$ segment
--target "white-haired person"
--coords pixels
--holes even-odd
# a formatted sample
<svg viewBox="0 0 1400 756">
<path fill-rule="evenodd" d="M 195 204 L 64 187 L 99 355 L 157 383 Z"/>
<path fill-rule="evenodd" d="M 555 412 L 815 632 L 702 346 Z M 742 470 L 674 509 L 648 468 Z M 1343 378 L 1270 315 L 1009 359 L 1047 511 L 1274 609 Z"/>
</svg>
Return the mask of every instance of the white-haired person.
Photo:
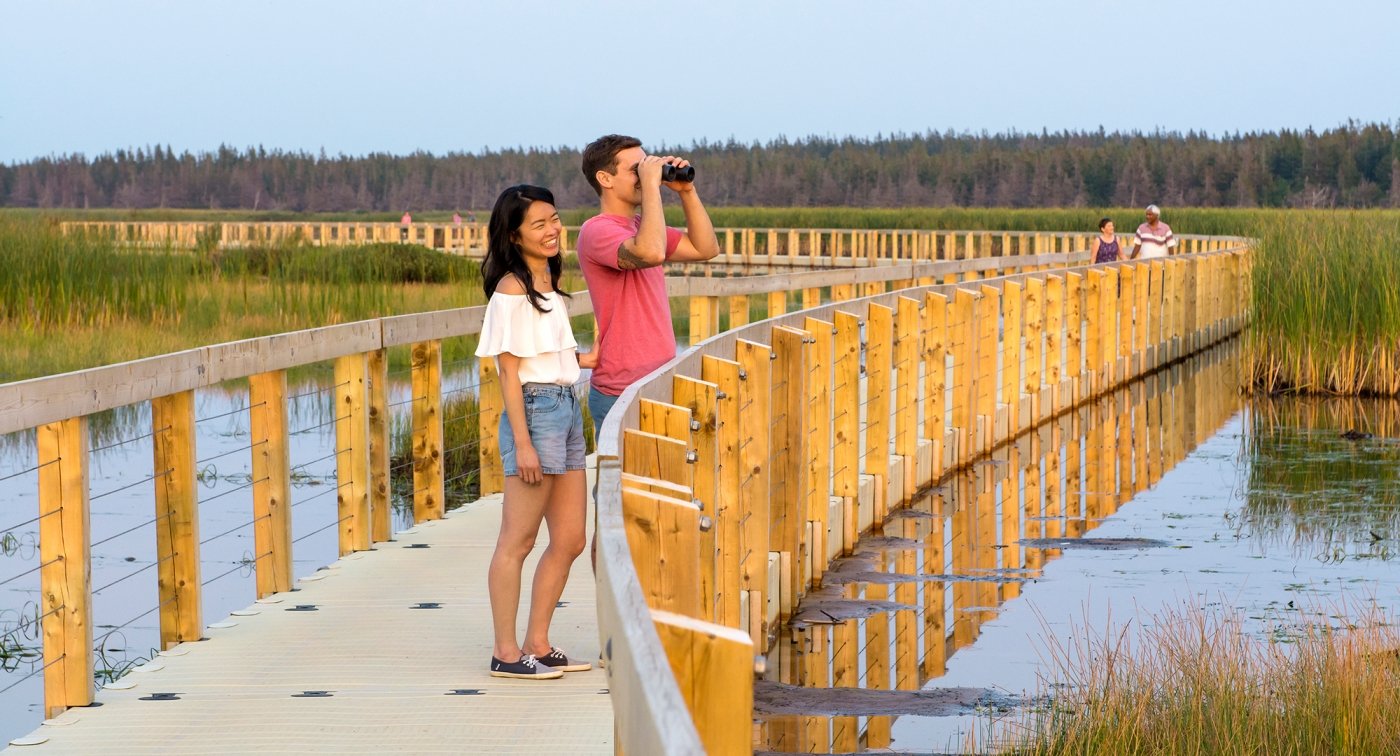
<svg viewBox="0 0 1400 756">
<path fill-rule="evenodd" d="M 1161 210 L 1157 205 L 1153 204 L 1146 207 L 1145 212 L 1146 221 L 1139 226 L 1133 241 L 1133 247 L 1130 257 L 1135 259 L 1139 257 L 1146 259 L 1165 257 L 1173 252 L 1170 251 L 1178 245 L 1171 229 L 1167 224 L 1160 221 Z"/>
</svg>

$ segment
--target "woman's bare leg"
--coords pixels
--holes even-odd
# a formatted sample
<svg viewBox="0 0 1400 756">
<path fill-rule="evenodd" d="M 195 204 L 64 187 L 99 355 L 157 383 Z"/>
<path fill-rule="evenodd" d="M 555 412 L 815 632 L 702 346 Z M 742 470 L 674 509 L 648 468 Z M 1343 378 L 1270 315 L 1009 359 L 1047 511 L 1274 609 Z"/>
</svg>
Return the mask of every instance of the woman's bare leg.
<svg viewBox="0 0 1400 756">
<path fill-rule="evenodd" d="M 553 490 L 544 512 L 544 518 L 548 527 L 549 543 L 537 566 L 532 588 L 531 605 L 524 646 L 524 652 L 542 656 L 550 652 L 549 627 L 555 608 L 567 581 L 571 566 L 586 546 L 586 479 L 584 471 L 578 470 L 555 476 L 544 476 L 554 479 Z"/>
<path fill-rule="evenodd" d="M 519 605 L 521 578 L 524 562 L 535 545 L 539 527 L 555 489 L 555 476 L 545 475 L 542 483 L 534 485 L 526 484 L 517 475 L 506 478 L 501 520 L 501 529 L 488 573 L 488 583 L 494 630 L 493 655 L 500 660 L 513 662 L 520 658 L 522 650 L 518 642 L 516 621 Z"/>
</svg>

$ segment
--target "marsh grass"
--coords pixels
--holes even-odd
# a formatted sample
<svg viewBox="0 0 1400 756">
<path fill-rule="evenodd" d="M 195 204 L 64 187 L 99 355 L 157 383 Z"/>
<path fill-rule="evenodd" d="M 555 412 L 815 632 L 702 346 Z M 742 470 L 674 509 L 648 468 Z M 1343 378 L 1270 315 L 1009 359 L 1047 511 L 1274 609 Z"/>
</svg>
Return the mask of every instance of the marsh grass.
<svg viewBox="0 0 1400 756">
<path fill-rule="evenodd" d="M 1395 396 L 1400 393 L 1400 216 L 1393 213 L 1344 213 L 1285 215 L 1259 228 L 1256 234 L 1260 241 L 1253 265 L 1253 309 L 1250 333 L 1251 365 L 1250 383 L 1261 391 Z"/>
<path fill-rule="evenodd" d="M 477 262 L 409 245 L 375 245 L 364 247 L 316 247 L 295 245 L 222 251 L 205 255 L 169 249 L 129 249 L 99 238 L 64 234 L 40 220 L 0 220 L 0 382 L 53 374 L 240 339 L 395 314 L 468 306 L 483 303 Z M 449 340 L 447 359 L 472 346 L 461 340 Z"/>
<path fill-rule="evenodd" d="M 1048 704 L 1022 721 L 1003 726 L 996 751 L 1022 754 L 1381 754 L 1400 752 L 1400 730 L 1393 725 L 1400 701 L 1400 633 L 1378 610 L 1368 607 L 1331 607 L 1277 617 L 1272 632 L 1252 633 L 1238 611 L 1190 608 L 1155 617 L 1143 627 L 1139 647 L 1131 648 L 1126 631 L 1111 630 L 1099 635 L 1080 633 L 1063 645 L 1050 644 L 1049 659 L 1055 679 L 1048 691 Z"/>
</svg>

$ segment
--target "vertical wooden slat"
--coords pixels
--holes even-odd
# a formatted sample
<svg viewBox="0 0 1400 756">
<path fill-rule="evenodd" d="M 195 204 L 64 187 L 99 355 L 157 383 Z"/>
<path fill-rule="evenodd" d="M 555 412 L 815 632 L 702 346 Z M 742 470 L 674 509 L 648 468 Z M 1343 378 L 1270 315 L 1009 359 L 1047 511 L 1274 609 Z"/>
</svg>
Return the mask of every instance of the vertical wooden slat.
<svg viewBox="0 0 1400 756">
<path fill-rule="evenodd" d="M 440 519 L 444 515 L 445 481 L 443 464 L 444 442 L 441 379 L 441 342 L 437 340 L 414 343 L 411 348 L 412 420 L 413 433 L 412 448 L 414 495 L 414 520 L 418 522 Z"/>
<path fill-rule="evenodd" d="M 1007 281 L 1002 291 L 1003 309 L 1001 355 L 1001 401 L 1006 405 L 1008 421 L 1006 430 L 1010 437 L 1014 437 L 1018 431 L 1020 419 L 1019 412 L 1022 383 L 1022 360 L 1021 356 L 1022 338 L 1022 309 L 1024 305 L 1021 282 Z"/>
<path fill-rule="evenodd" d="M 717 597 L 719 590 L 717 574 L 718 568 L 718 477 L 717 416 L 718 388 L 716 384 L 684 376 L 674 376 L 672 394 L 676 404 L 689 412 L 691 419 L 691 444 L 695 451 L 691 485 L 695 499 L 701 503 L 701 511 L 716 524 L 709 529 L 701 532 L 701 573 L 702 619 L 709 621 L 720 621 Z"/>
<path fill-rule="evenodd" d="M 252 445 L 252 458 L 255 570 L 256 596 L 260 598 L 292 589 L 292 558 L 289 442 L 286 403 L 287 384 L 285 371 L 273 371 L 250 376 L 250 433 Z"/>
<path fill-rule="evenodd" d="M 1032 424 L 1038 423 L 1052 411 L 1052 407 L 1043 406 L 1041 389 L 1043 384 L 1042 362 L 1045 349 L 1043 335 L 1045 331 L 1044 315 L 1045 285 L 1044 278 L 1027 278 L 1023 294 L 1022 323 L 1024 338 L 1024 364 L 1022 368 L 1024 379 L 1024 391 L 1030 398 Z"/>
<path fill-rule="evenodd" d="M 975 438 L 973 420 L 975 408 L 975 375 L 974 358 L 975 354 L 974 311 L 977 295 L 970 290 L 958 288 L 954 294 L 953 315 L 948 329 L 953 348 L 953 384 L 951 416 L 953 428 L 958 435 L 957 459 L 960 464 L 968 461 L 971 443 Z"/>
<path fill-rule="evenodd" d="M 864 456 L 861 462 L 863 472 L 877 477 L 876 494 L 875 523 L 878 530 L 891 503 L 886 501 L 889 481 L 891 381 L 893 326 L 893 309 L 872 302 L 868 307 L 866 327 L 866 376 Z"/>
<path fill-rule="evenodd" d="M 504 409 L 497 365 L 495 359 L 482 359 L 479 363 L 478 407 L 479 440 L 478 445 L 479 479 L 480 495 L 486 496 L 503 491 L 504 479 L 498 437 L 500 417 Z"/>
<path fill-rule="evenodd" d="M 924 412 L 924 435 L 934 443 L 933 452 L 932 479 L 938 480 L 942 472 L 943 448 L 945 439 L 947 372 L 946 360 L 948 339 L 947 322 L 949 304 L 946 296 L 933 292 L 925 294 L 924 315 L 924 356 L 925 387 L 923 392 Z"/>
<path fill-rule="evenodd" d="M 1045 366 L 1043 383 L 1051 387 L 1051 406 L 1043 409 L 1047 416 L 1062 410 L 1061 382 L 1064 375 L 1064 327 L 1065 285 L 1064 278 L 1059 275 L 1050 275 L 1045 278 L 1043 312 L 1045 340 L 1044 355 Z"/>
<path fill-rule="evenodd" d="M 803 566 L 808 546 L 806 540 L 809 462 L 807 452 L 809 423 L 806 410 L 807 397 L 808 335 L 804 332 L 784 327 L 775 327 L 772 331 L 773 346 L 772 407 L 773 418 L 770 523 L 770 550 L 786 553 L 792 567 L 780 597 L 780 618 L 785 621 L 795 608 L 803 593 Z"/>
<path fill-rule="evenodd" d="M 982 419 L 982 436 L 979 451 L 990 451 L 996 440 L 995 430 L 997 410 L 997 357 L 1000 351 L 998 343 L 1001 292 L 999 288 L 983 285 L 980 289 L 980 297 L 976 307 L 977 355 L 977 416 Z"/>
<path fill-rule="evenodd" d="M 368 382 L 369 449 L 370 457 L 369 464 L 371 531 L 372 543 L 391 540 L 391 515 L 389 489 L 389 467 L 390 437 L 388 403 L 388 375 L 387 350 L 382 348 L 368 353 L 367 366 L 369 375 Z"/>
<path fill-rule="evenodd" d="M 768 580 L 770 468 L 771 349 L 765 345 L 740 339 L 736 342 L 736 360 L 741 367 L 739 390 L 740 485 L 738 507 L 743 519 L 742 532 L 741 582 L 744 590 L 750 592 L 748 627 L 759 629 L 754 639 L 761 652 L 767 650 L 765 618 L 766 608 L 761 600 L 754 601 L 767 588 Z"/>
<path fill-rule="evenodd" d="M 336 402 L 334 406 L 336 435 L 339 536 L 340 555 L 369 549 L 371 545 L 369 418 L 368 359 L 365 353 L 342 356 L 336 360 L 334 372 Z"/>
<path fill-rule="evenodd" d="M 715 522 L 718 557 L 716 582 L 720 600 L 718 615 L 726 626 L 747 629 L 747 618 L 741 618 L 740 608 L 742 541 L 741 532 L 743 512 L 739 507 L 739 494 L 741 475 L 739 403 L 740 399 L 740 365 L 736 362 L 707 355 L 702 358 L 702 378 L 716 386 L 716 448 L 718 472 L 716 484 Z"/>
<path fill-rule="evenodd" d="M 1071 402 L 1078 402 L 1082 397 L 1081 388 L 1083 340 L 1082 274 L 1071 272 L 1065 275 L 1065 317 L 1064 321 L 1066 345 L 1065 370 L 1066 374 L 1073 382 Z"/>
<path fill-rule="evenodd" d="M 70 707 L 90 705 L 93 693 L 93 633 L 92 629 L 89 491 L 89 444 L 86 418 L 78 417 L 40 426 L 36 431 L 38 459 L 40 591 L 42 608 L 44 705 L 45 716 L 53 717 Z"/>
<path fill-rule="evenodd" d="M 751 730 L 747 725 L 753 715 L 753 673 L 754 643 L 744 632 L 664 611 L 652 611 L 651 616 L 680 690 L 706 751 L 712 754 L 752 754 Z"/>
<path fill-rule="evenodd" d="M 155 485 L 155 503 L 160 611 L 161 649 L 168 649 L 181 642 L 200 639 L 203 632 L 200 589 L 199 526 L 196 480 L 195 421 L 193 391 L 186 391 L 151 400 Z"/>
<path fill-rule="evenodd" d="M 804 327 L 812 339 L 810 359 L 806 413 L 811 423 L 811 442 L 809 446 L 809 496 L 807 504 L 807 519 L 816 523 L 814 529 L 825 545 L 829 524 L 828 519 L 829 504 L 832 493 L 832 369 L 834 349 L 834 323 L 809 317 L 804 320 Z M 827 549 L 814 547 L 812 561 L 814 582 L 819 585 L 827 563 Z"/>
<path fill-rule="evenodd" d="M 905 458 L 903 469 L 903 491 L 906 499 L 914 494 L 916 483 L 919 410 L 918 399 L 921 356 L 920 301 L 900 295 L 897 300 L 897 324 L 895 338 L 895 364 L 897 379 L 895 391 L 895 453 Z"/>
</svg>

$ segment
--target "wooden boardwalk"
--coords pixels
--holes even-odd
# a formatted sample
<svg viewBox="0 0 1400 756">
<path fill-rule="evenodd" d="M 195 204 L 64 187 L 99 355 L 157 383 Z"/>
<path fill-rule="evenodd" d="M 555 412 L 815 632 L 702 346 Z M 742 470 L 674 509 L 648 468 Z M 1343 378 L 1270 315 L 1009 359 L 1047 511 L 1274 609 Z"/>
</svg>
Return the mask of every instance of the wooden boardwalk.
<svg viewBox="0 0 1400 756">
<path fill-rule="evenodd" d="M 486 573 L 499 525 L 501 497 L 496 494 L 452 512 L 444 519 L 423 523 L 368 552 L 353 553 L 298 584 L 299 591 L 277 594 L 248 608 L 257 614 L 229 617 L 232 627 L 209 626 L 206 641 L 181 644 L 117 684 L 135 683 L 131 689 L 99 691 L 99 707 L 70 709 L 31 734 L 48 740 L 14 752 L 42 754 L 144 754 L 336 752 L 471 753 L 613 753 L 613 719 L 605 672 L 598 668 L 551 681 L 535 682 L 491 678 L 486 671 L 492 642 Z M 596 660 L 599 652 L 594 583 L 586 556 L 576 562 L 554 621 L 552 641 L 577 658 Z M 521 622 L 522 633 L 534 558 L 526 566 Z M 176 700 L 149 700 L 162 693 L 176 693 Z M 420 603 L 439 603 L 438 609 L 414 608 Z M 298 605 L 315 605 L 315 611 L 296 611 Z"/>
</svg>

